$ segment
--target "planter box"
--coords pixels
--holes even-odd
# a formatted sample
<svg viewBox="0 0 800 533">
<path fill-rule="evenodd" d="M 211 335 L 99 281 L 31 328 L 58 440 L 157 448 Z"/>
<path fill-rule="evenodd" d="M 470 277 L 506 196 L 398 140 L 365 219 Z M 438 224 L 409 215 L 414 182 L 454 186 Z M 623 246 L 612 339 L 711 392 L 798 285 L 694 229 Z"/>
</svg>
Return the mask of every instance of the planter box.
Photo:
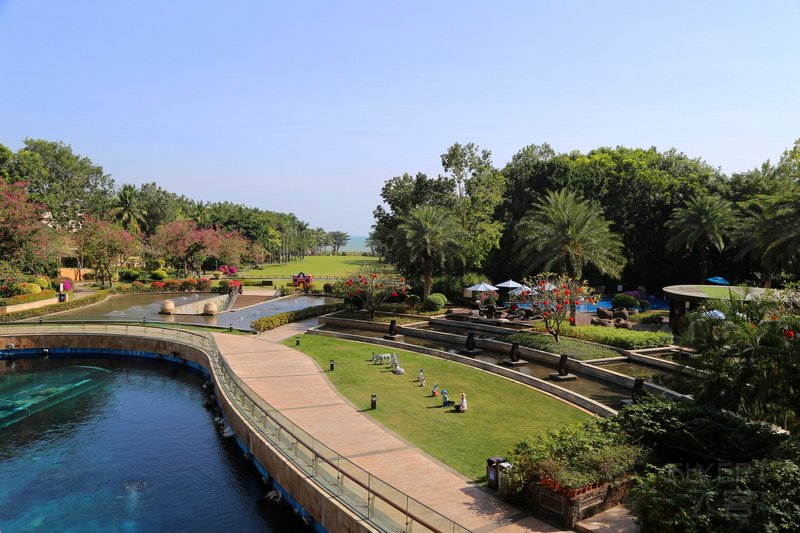
<svg viewBox="0 0 800 533">
<path fill-rule="evenodd" d="M 56 297 L 54 298 L 50 298 L 43 300 L 8 306 L 0 306 L 0 316 L 10 313 L 43 307 L 47 305 L 58 303 L 58 298 Z"/>
<path fill-rule="evenodd" d="M 627 494 L 633 484 L 633 480 L 629 479 L 614 485 L 604 484 L 597 488 L 589 489 L 571 498 L 566 490 L 558 491 L 550 487 L 536 484 L 533 488 L 533 514 L 537 517 L 569 530 L 574 529 L 576 523 L 618 505 Z"/>
</svg>

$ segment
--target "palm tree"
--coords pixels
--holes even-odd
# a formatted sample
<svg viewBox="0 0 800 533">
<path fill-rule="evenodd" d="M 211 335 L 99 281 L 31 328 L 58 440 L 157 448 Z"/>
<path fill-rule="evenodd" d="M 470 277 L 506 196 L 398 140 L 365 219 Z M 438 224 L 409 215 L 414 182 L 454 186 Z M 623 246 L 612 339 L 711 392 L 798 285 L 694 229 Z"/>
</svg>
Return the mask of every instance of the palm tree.
<svg viewBox="0 0 800 533">
<path fill-rule="evenodd" d="M 760 258 L 762 265 L 770 268 L 770 272 L 784 270 L 793 271 L 797 274 L 800 264 L 800 210 L 800 191 L 794 191 L 787 194 L 774 195 L 769 198 L 760 219 L 756 219 L 758 225 L 751 228 L 760 246 Z"/>
<path fill-rule="evenodd" d="M 734 230 L 736 219 L 730 204 L 718 196 L 704 193 L 696 193 L 687 200 L 684 207 L 674 209 L 669 219 L 665 224 L 668 229 L 666 246 L 668 250 L 676 252 L 683 250 L 692 251 L 696 249 L 700 252 L 700 260 L 701 282 L 705 281 L 708 275 L 709 256 L 712 248 L 720 252 L 725 248 L 725 238 Z"/>
<path fill-rule="evenodd" d="M 121 189 L 113 199 L 110 213 L 113 220 L 121 224 L 124 229 L 131 231 L 139 231 L 145 228 L 147 212 L 139 201 L 136 186 L 131 184 L 124 184 Z"/>
<path fill-rule="evenodd" d="M 516 246 L 520 253 L 524 267 L 529 270 L 557 271 L 573 278 L 580 278 L 585 267 L 590 264 L 603 274 L 613 277 L 619 277 L 626 262 L 620 237 L 611 231 L 609 222 L 604 218 L 602 210 L 598 204 L 580 198 L 572 191 L 562 190 L 549 192 L 534 203 L 521 220 L 517 235 Z"/>
<path fill-rule="evenodd" d="M 429 205 L 421 205 L 411 210 L 406 216 L 402 217 L 398 228 L 402 242 L 402 247 L 412 263 L 419 268 L 424 280 L 423 299 L 427 300 L 431 291 L 433 272 L 435 267 L 443 265 L 449 259 L 459 258 L 462 244 L 463 232 L 457 220 L 450 211 L 439 206 Z"/>
</svg>

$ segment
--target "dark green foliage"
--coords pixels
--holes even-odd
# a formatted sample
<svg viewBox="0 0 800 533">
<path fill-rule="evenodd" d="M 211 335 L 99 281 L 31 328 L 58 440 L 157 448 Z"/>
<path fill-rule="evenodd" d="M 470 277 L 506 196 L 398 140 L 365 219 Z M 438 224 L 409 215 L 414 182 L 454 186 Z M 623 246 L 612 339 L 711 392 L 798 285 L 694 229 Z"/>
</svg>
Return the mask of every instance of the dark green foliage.
<svg viewBox="0 0 800 533">
<path fill-rule="evenodd" d="M 251 328 L 258 332 L 263 332 L 294 322 L 338 311 L 344 307 L 343 304 L 332 304 L 330 305 L 315 306 L 296 311 L 286 312 L 256 320 L 251 323 Z"/>
<path fill-rule="evenodd" d="M 128 282 L 132 282 L 137 280 L 140 275 L 140 271 L 135 269 L 120 269 L 118 272 L 119 278 L 121 281 Z"/>
<path fill-rule="evenodd" d="M 434 311 L 439 310 L 444 308 L 447 303 L 447 299 L 446 296 L 440 293 L 432 293 L 428 298 L 426 302 L 426 309 Z"/>
<path fill-rule="evenodd" d="M 635 515 L 642 533 L 679 532 L 727 533 L 774 532 L 794 532 L 800 530 L 800 468 L 796 463 L 785 460 L 755 461 L 751 464 L 724 469 L 718 477 L 714 478 L 695 468 L 683 472 L 671 465 L 659 468 L 652 468 L 640 478 L 630 493 L 627 503 Z"/>
<path fill-rule="evenodd" d="M 612 304 L 614 308 L 627 308 L 634 309 L 639 308 L 639 303 L 638 299 L 631 295 L 624 293 L 619 293 L 614 296 L 612 300 Z"/>
<path fill-rule="evenodd" d="M 773 456 L 787 439 L 787 435 L 776 433 L 769 425 L 751 422 L 732 414 L 691 403 L 678 403 L 651 394 L 639 402 L 621 410 L 618 415 L 603 422 L 611 431 L 624 434 L 633 442 L 661 448 L 665 446 L 678 450 L 685 450 L 706 459 L 742 462 Z"/>
</svg>

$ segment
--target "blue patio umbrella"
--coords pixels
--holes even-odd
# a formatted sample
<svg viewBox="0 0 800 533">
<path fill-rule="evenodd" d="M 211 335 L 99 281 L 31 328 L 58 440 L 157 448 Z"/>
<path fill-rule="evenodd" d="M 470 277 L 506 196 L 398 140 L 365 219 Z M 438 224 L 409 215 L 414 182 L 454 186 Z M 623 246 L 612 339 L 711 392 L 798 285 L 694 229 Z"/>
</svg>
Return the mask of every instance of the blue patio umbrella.
<svg viewBox="0 0 800 533">
<path fill-rule="evenodd" d="M 709 281 L 716 284 L 724 285 L 728 285 L 731 283 L 724 278 L 719 276 L 714 276 L 716 277 L 707 278 L 707 281 Z"/>
</svg>

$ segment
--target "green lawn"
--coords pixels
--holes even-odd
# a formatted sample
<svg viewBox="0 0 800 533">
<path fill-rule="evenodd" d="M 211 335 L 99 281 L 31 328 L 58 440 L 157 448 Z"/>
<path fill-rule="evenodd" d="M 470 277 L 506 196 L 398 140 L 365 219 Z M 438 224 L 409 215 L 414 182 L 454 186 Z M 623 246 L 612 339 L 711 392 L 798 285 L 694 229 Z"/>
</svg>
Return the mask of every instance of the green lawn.
<svg viewBox="0 0 800 533">
<path fill-rule="evenodd" d="M 467 366 L 420 354 L 396 350 L 406 375 L 396 376 L 387 367 L 372 365 L 371 352 L 383 353 L 391 350 L 381 346 L 304 334 L 299 349 L 310 355 L 324 368 L 328 368 L 330 359 L 335 360 L 335 371 L 326 373 L 334 386 L 348 399 L 382 424 L 434 457 L 472 479 L 484 478 L 486 457 L 504 455 L 512 444 L 548 429 L 587 420 L 589 415 L 569 405 L 523 385 Z M 447 388 L 451 400 L 457 400 L 462 392 L 467 394 L 470 409 L 464 414 L 455 413 L 452 407 L 441 408 L 441 397 L 431 397 L 431 389 L 436 382 L 442 388 Z M 416 381 L 419 368 L 425 368 L 426 386 L 422 389 Z M 368 411 L 371 393 L 378 395 L 378 409 Z M 294 339 L 286 339 L 285 344 L 294 347 Z"/>
<path fill-rule="evenodd" d="M 732 286 L 702 286 L 701 289 L 709 298 L 730 300 L 731 294 L 737 299 L 740 299 L 747 289 L 746 287 Z"/>
<path fill-rule="evenodd" d="M 322 256 L 307 256 L 303 261 L 297 260 L 289 263 L 277 265 L 265 265 L 261 270 L 247 270 L 239 272 L 242 277 L 252 277 L 256 276 L 267 277 L 287 277 L 300 272 L 311 275 L 316 278 L 341 277 L 354 272 L 366 265 L 383 270 L 391 266 L 379 263 L 377 257 L 365 256 L 338 256 L 324 255 Z"/>
</svg>

